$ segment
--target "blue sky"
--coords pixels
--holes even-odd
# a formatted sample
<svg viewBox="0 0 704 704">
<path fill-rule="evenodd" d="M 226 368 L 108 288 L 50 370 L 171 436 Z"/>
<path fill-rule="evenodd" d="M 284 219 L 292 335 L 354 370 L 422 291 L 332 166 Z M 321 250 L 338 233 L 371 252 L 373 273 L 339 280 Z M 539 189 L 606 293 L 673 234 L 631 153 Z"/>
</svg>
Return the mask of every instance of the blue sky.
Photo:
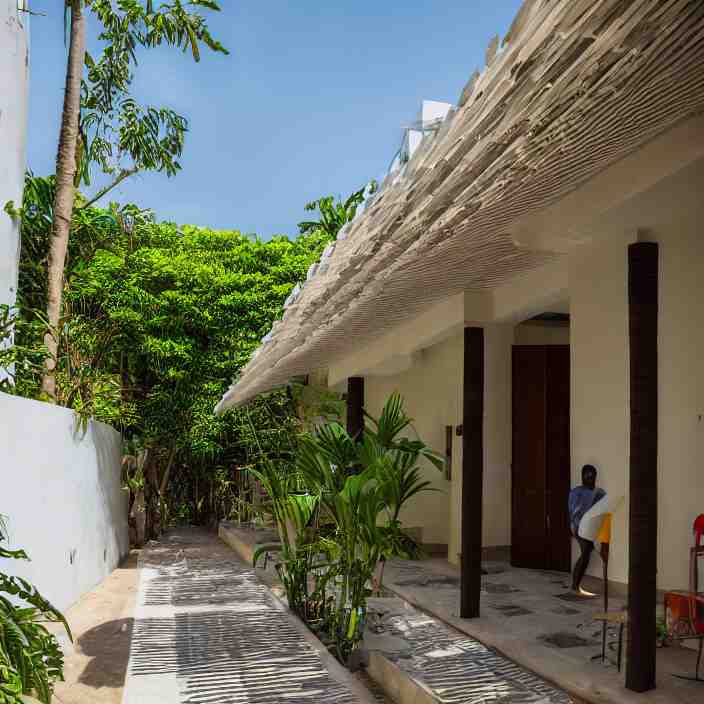
<svg viewBox="0 0 704 704">
<path fill-rule="evenodd" d="M 142 51 L 134 91 L 140 101 L 172 107 L 190 119 L 182 170 L 174 179 L 156 174 L 138 175 L 112 193 L 112 198 L 153 208 L 160 219 L 256 233 L 265 238 L 275 234 L 295 235 L 306 202 L 328 193 L 346 195 L 383 174 L 401 140 L 402 126 L 413 121 L 422 98 L 455 102 L 473 69 L 483 67 L 485 49 L 494 33 L 504 34 L 520 4 L 520 0 L 431 0 L 404 2 L 397 0 L 340 0 L 334 3 L 275 0 L 221 0 L 222 12 L 210 16 L 211 30 L 232 53 L 228 57 L 206 53 L 200 64 L 173 50 Z M 62 8 L 57 0 L 33 0 L 33 10 L 47 15 L 32 18 L 30 105 L 28 164 L 38 176 L 53 172 L 63 88 L 66 53 L 63 37 Z"/>
</svg>

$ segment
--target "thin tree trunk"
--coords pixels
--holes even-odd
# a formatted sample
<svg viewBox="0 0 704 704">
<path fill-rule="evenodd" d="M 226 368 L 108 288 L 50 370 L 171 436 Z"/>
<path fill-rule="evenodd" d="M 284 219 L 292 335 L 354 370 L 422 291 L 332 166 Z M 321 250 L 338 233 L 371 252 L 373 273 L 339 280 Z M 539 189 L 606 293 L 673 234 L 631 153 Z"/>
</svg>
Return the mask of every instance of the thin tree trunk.
<svg viewBox="0 0 704 704">
<path fill-rule="evenodd" d="M 62 117 L 56 165 L 56 187 L 48 269 L 48 286 L 47 317 L 50 328 L 44 338 L 48 352 L 44 365 L 42 390 L 50 400 L 56 401 L 56 389 L 55 372 L 58 348 L 58 328 L 61 310 L 65 262 L 75 193 L 76 151 L 79 134 L 80 95 L 86 44 L 85 33 L 85 19 L 82 12 L 81 0 L 71 0 L 71 24 L 70 43 Z"/>
<path fill-rule="evenodd" d="M 166 467 L 159 485 L 159 495 L 162 500 L 168 484 L 168 482 L 177 451 L 176 443 L 174 442 L 170 451 Z"/>
</svg>

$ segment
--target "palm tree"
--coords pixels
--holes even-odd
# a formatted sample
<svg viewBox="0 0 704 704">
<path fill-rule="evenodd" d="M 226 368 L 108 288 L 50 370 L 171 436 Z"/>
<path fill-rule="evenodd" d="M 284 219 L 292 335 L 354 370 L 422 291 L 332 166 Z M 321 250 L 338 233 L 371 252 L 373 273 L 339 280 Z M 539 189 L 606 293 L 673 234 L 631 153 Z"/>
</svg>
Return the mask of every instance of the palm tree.
<svg viewBox="0 0 704 704">
<path fill-rule="evenodd" d="M 326 196 L 305 204 L 305 210 L 312 212 L 317 210 L 320 214 L 320 219 L 313 221 L 305 221 L 298 223 L 299 231 L 302 235 L 317 232 L 322 232 L 330 239 L 334 239 L 342 228 L 346 224 L 354 219 L 357 209 L 364 201 L 367 195 L 373 194 L 377 189 L 377 182 L 373 180 L 371 182 L 359 190 L 353 193 L 343 202 L 340 198 L 336 203 L 333 196 Z"/>
<path fill-rule="evenodd" d="M 203 43 L 214 51 L 226 54 L 227 50 L 211 36 L 203 16 L 185 9 L 181 1 L 165 2 L 155 9 L 153 1 L 114 4 L 111 0 L 65 0 L 71 19 L 65 90 L 56 166 L 56 186 L 48 263 L 47 332 L 45 337 L 46 355 L 42 380 L 42 391 L 47 400 L 57 401 L 55 374 L 57 358 L 65 265 L 77 186 L 81 179 L 89 184 L 90 163 L 98 163 L 104 172 L 113 176 L 113 181 L 83 206 L 92 204 L 125 179 L 141 170 L 163 171 L 172 177 L 181 167 L 179 162 L 188 121 L 170 109 L 139 106 L 129 94 L 136 58 L 135 47 L 155 47 L 163 44 L 191 51 L 195 62 L 200 60 L 199 43 Z M 100 38 L 105 44 L 102 56 L 96 61 L 86 51 L 86 23 L 84 8 L 90 9 L 102 27 Z M 216 0 L 194 0 L 190 5 L 216 11 L 220 9 Z M 128 165 L 113 162 L 115 155 L 129 159 Z"/>
<path fill-rule="evenodd" d="M 70 4 L 71 23 L 68 64 L 56 166 L 56 185 L 48 267 L 47 319 L 49 326 L 45 338 L 47 352 L 42 380 L 42 391 L 48 399 L 56 400 L 55 370 L 58 350 L 58 327 L 62 302 L 63 276 L 75 195 L 76 154 L 79 132 L 80 104 L 82 76 L 86 47 L 85 17 L 83 13 L 82 0 L 68 0 Z"/>
</svg>

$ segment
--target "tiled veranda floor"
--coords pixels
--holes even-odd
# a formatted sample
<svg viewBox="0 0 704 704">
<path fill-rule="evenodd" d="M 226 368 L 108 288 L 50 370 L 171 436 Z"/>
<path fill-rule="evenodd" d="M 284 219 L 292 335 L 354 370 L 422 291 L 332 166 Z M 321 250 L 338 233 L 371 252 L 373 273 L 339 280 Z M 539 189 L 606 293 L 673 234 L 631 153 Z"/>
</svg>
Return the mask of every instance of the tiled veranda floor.
<svg viewBox="0 0 704 704">
<path fill-rule="evenodd" d="M 459 570 L 444 560 L 434 558 L 418 562 L 394 561 L 386 566 L 385 585 L 406 600 L 499 651 L 578 696 L 593 702 L 680 704 L 702 704 L 704 700 L 704 684 L 692 683 L 672 677 L 673 673 L 694 674 L 696 652 L 675 646 L 658 650 L 658 690 L 644 695 L 636 695 L 623 688 L 623 673 L 618 674 L 615 665 L 592 660 L 592 656 L 601 652 L 601 625 L 593 620 L 593 614 L 604 610 L 601 598 L 585 599 L 574 596 L 567 591 L 568 574 L 519 569 L 502 562 L 487 562 L 483 564 L 488 574 L 482 578 L 482 616 L 478 619 L 459 619 Z M 611 597 L 610 610 L 623 608 L 623 600 Z"/>
</svg>

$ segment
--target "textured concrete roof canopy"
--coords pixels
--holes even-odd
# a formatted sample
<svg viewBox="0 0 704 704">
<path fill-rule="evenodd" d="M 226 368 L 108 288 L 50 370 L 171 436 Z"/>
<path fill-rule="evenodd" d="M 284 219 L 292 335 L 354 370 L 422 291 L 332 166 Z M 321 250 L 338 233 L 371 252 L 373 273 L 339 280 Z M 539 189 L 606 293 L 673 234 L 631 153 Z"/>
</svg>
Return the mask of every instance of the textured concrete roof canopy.
<svg viewBox="0 0 704 704">
<path fill-rule="evenodd" d="M 551 205 L 594 176 L 664 132 L 704 110 L 704 3 L 699 0 L 526 0 L 499 49 L 496 40 L 487 47 L 485 71 L 472 76 L 462 92 L 457 109 L 451 112 L 436 135 L 425 139 L 401 172 L 391 175 L 343 235 L 285 310 L 284 315 L 217 407 L 218 412 L 286 383 L 290 378 L 322 367 L 444 298 L 461 291 L 490 289 L 551 260 L 555 254 L 518 246 L 511 237 L 512 224 Z"/>
</svg>

